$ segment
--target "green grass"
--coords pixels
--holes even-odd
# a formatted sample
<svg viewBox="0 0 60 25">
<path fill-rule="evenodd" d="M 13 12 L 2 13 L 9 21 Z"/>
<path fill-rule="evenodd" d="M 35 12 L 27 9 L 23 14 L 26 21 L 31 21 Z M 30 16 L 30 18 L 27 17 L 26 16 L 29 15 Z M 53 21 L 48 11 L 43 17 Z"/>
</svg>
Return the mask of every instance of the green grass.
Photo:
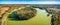
<svg viewBox="0 0 60 25">
<path fill-rule="evenodd" d="M 9 19 L 7 19 L 7 25 L 52 25 L 50 24 L 51 18 L 52 17 L 48 17 L 44 14 L 46 13 L 41 12 L 37 12 L 37 15 L 34 17 L 28 20 L 22 21 L 13 21 Z"/>
</svg>

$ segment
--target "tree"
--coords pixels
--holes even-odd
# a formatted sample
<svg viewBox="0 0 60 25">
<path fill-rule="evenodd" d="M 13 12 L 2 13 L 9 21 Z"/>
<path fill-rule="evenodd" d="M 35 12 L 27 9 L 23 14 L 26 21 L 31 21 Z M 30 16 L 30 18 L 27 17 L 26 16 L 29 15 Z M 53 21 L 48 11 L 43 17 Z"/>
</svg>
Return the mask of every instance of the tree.
<svg viewBox="0 0 60 25">
<path fill-rule="evenodd" d="M 10 18 L 17 20 L 27 20 L 35 16 L 37 12 L 35 9 L 31 8 L 24 8 L 20 10 L 18 10 L 12 13 L 9 17 Z"/>
</svg>

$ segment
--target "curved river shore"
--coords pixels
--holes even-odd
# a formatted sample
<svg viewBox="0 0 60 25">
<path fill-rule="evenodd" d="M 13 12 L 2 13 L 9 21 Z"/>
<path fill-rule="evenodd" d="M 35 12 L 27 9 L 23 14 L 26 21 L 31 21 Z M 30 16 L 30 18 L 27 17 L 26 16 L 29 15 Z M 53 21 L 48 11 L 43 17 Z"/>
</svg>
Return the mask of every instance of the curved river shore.
<svg viewBox="0 0 60 25">
<path fill-rule="evenodd" d="M 34 17 L 28 20 L 22 21 L 13 21 L 9 19 L 7 19 L 7 25 L 51 25 L 51 17 L 49 16 L 48 18 L 47 14 L 49 14 L 44 10 L 38 9 L 40 8 L 35 8 L 37 11 L 37 15 Z"/>
</svg>

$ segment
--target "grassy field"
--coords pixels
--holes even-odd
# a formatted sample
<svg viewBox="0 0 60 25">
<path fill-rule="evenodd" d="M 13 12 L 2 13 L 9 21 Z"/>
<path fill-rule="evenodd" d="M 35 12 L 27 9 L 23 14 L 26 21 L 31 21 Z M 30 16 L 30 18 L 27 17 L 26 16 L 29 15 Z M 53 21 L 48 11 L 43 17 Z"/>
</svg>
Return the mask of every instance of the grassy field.
<svg viewBox="0 0 60 25">
<path fill-rule="evenodd" d="M 28 20 L 22 21 L 13 21 L 9 19 L 7 19 L 7 25 L 51 25 L 51 21 L 50 23 L 51 19 L 51 17 L 47 17 L 45 12 L 41 11 L 38 10 L 37 15 L 34 17 Z"/>
</svg>

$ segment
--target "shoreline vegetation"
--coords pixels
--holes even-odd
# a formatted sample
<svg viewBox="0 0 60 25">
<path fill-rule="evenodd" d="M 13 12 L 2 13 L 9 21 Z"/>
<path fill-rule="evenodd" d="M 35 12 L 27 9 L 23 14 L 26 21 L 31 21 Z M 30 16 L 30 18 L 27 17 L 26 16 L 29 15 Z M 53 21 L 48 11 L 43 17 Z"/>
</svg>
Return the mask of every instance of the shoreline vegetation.
<svg viewBox="0 0 60 25">
<path fill-rule="evenodd" d="M 0 22 L 2 23 L 0 25 L 6 25 L 7 21 L 9 15 L 15 11 L 17 10 L 15 9 L 19 10 L 21 7 L 23 9 L 27 7 L 28 9 L 28 7 L 33 8 L 38 8 L 42 10 L 45 10 L 48 14 L 49 12 L 48 17 L 50 13 L 51 14 L 53 15 L 52 19 L 53 17 L 55 21 L 56 20 L 55 22 L 54 20 L 55 23 L 53 24 L 56 24 L 59 22 L 60 22 L 60 21 L 58 17 L 59 17 L 57 13 L 56 11 L 60 12 L 59 11 L 60 6 L 59 8 L 60 5 L 45 5 L 39 4 L 41 5 L 37 4 L 38 5 L 34 4 L 0 4 L 0 19 L 2 19 Z M 56 13 L 52 12 L 55 11 Z M 23 13 L 22 11 L 21 15 Z M 56 21 L 58 22 L 56 23 Z M 55 10 L 54 11 L 54 9 L 55 9 Z M 28 10 L 27 9 L 27 11 L 28 11 Z M 25 11 L 24 10 L 24 12 L 25 12 Z M 40 15 L 40 14 L 39 13 L 39 15 Z M 56 15 L 54 15 L 54 14 L 55 14 Z M 44 16 L 44 15 L 43 14 L 43 16 Z M 38 19 L 38 21 L 39 21 L 39 20 Z M 58 20 L 59 20 L 59 21 L 58 21 Z"/>
</svg>

